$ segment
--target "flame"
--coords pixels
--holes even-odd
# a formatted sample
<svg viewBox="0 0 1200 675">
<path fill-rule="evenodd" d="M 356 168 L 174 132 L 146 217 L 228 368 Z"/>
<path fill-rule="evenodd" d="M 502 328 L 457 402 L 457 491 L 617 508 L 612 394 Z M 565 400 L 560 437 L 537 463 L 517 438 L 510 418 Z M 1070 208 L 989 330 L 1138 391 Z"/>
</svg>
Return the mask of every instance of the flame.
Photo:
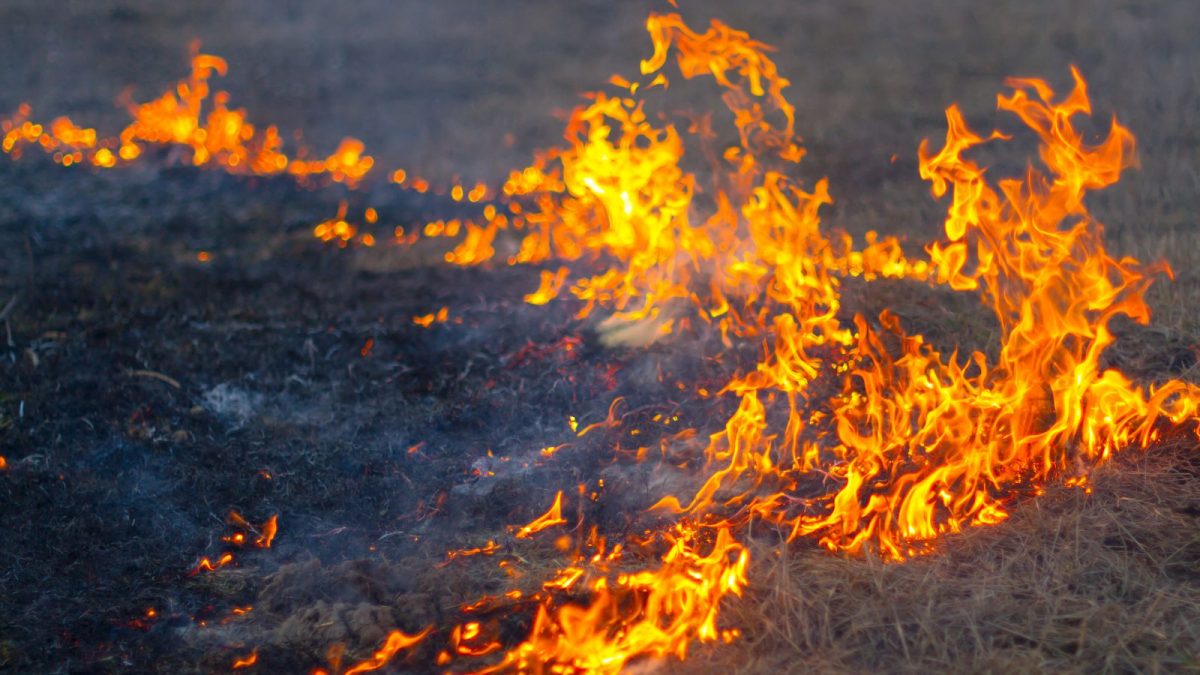
<svg viewBox="0 0 1200 675">
<path fill-rule="evenodd" d="M 202 557 L 195 567 L 188 574 L 193 576 L 202 571 L 212 572 L 233 562 L 233 554 L 227 552 L 220 555 L 214 562 L 207 557 Z"/>
<path fill-rule="evenodd" d="M 389 633 L 383 646 L 376 652 L 372 658 L 355 665 L 343 671 L 343 675 L 352 675 L 379 670 L 389 663 L 399 652 L 413 647 L 420 643 L 432 631 L 432 627 L 427 627 L 418 633 L 410 635 L 398 630 L 394 630 Z"/>
<path fill-rule="evenodd" d="M 494 639 L 488 639 L 483 633 L 480 622 L 471 621 L 455 627 L 450 633 L 450 642 L 455 652 L 460 655 L 471 657 L 477 657 L 489 654 L 502 648 L 502 644 Z"/>
<path fill-rule="evenodd" d="M 854 250 L 849 236 L 826 242 L 816 229 L 816 209 L 831 201 L 824 180 L 810 194 L 791 184 L 782 174 L 805 155 L 794 133 L 794 109 L 783 93 L 789 82 L 779 74 L 764 45 L 716 21 L 703 33 L 694 32 L 675 14 L 651 16 L 646 23 L 656 49 L 640 66 L 647 83 L 612 80 L 628 95 L 590 94 L 592 102 L 573 111 L 565 132 L 567 146 L 541 153 L 530 167 L 510 173 L 497 203 L 484 205 L 485 227 L 467 221 L 467 235 L 446 259 L 453 264 L 476 265 L 494 258 L 494 239 L 505 230 L 526 231 L 510 264 L 540 264 L 550 259 L 612 261 L 604 271 L 574 281 L 569 291 L 585 303 L 578 315 L 587 316 L 598 306 L 613 309 L 618 320 L 656 319 L 665 306 L 680 300 L 693 302 L 704 322 L 720 321 L 722 332 L 754 333 L 766 327 L 759 310 L 746 317 L 730 303 L 729 295 L 744 295 L 748 310 L 757 309 L 762 289 L 777 281 L 793 287 L 811 283 L 813 267 L 852 276 L 925 278 L 929 265 L 905 259 L 896 240 L 869 234 L 866 249 Z M 670 86 L 663 69 L 673 52 L 682 77 L 712 76 L 726 92 L 724 99 L 732 112 L 740 145 L 713 160 L 712 208 L 698 217 L 699 178 L 681 167 L 690 140 L 699 142 L 703 153 L 711 156 L 712 129 L 707 121 L 694 121 L 684 132 L 672 124 L 656 125 L 635 93 Z M 561 293 L 570 271 L 561 267 L 542 271 L 539 287 L 524 298 L 531 304 L 544 304 Z M 425 227 L 426 236 L 454 236 L 440 221 Z M 674 323 L 667 319 L 658 333 L 669 334 Z M 506 208 L 512 219 L 497 214 Z"/>
<path fill-rule="evenodd" d="M 524 296 L 524 301 L 529 304 L 536 305 L 545 305 L 558 296 L 569 274 L 569 268 L 563 266 L 555 270 L 541 270 L 541 283 L 537 290 Z"/>
<path fill-rule="evenodd" d="M 264 524 L 261 528 L 261 532 L 254 542 L 257 547 L 266 549 L 271 547 L 272 543 L 278 532 L 278 515 L 272 515 Z"/>
<path fill-rule="evenodd" d="M 556 494 L 552 506 L 543 514 L 531 522 L 519 528 L 514 535 L 518 538 L 529 538 L 534 534 L 553 526 L 564 524 L 567 522 L 562 515 L 562 506 L 563 494 L 560 489 Z"/>
<path fill-rule="evenodd" d="M 235 660 L 232 665 L 232 669 L 241 669 L 248 668 L 256 664 L 258 660 L 258 650 L 256 649 L 249 654 L 243 657 L 241 657 Z"/>
<path fill-rule="evenodd" d="M 94 128 L 80 127 L 67 117 L 59 117 L 46 125 L 33 121 L 31 107 L 23 102 L 14 115 L 0 122 L 0 150 L 15 158 L 22 156 L 25 147 L 37 146 L 61 165 L 86 164 L 99 168 L 111 168 L 130 164 L 145 156 L 149 147 L 177 148 L 187 154 L 186 161 L 195 166 L 215 166 L 234 174 L 255 175 L 289 175 L 302 180 L 321 178 L 353 186 L 364 180 L 376 163 L 359 139 L 345 137 L 332 153 L 324 157 L 307 158 L 309 151 L 302 146 L 289 155 L 276 125 L 255 126 L 244 109 L 229 107 L 229 92 L 211 90 L 210 79 L 227 74 L 228 65 L 223 58 L 198 52 L 198 44 L 193 44 L 190 75 L 154 99 L 143 103 L 125 102 L 132 120 L 114 137 L 101 137 Z M 467 194 L 476 202 L 489 193 L 487 186 L 477 185 Z"/>
<path fill-rule="evenodd" d="M 489 539 L 484 546 L 472 548 L 455 550 L 447 552 L 445 561 L 438 566 L 443 567 L 449 564 L 455 559 L 479 555 L 486 556 L 491 556 L 500 551 L 502 547 L 493 540 Z"/>
<path fill-rule="evenodd" d="M 596 93 L 568 119 L 565 147 L 540 154 L 531 166 L 510 174 L 486 230 L 470 231 L 448 262 L 471 265 L 490 259 L 500 230 L 524 231 L 512 264 L 582 261 L 602 271 L 573 280 L 569 292 L 582 302 L 581 317 L 603 306 L 619 321 L 658 320 L 669 334 L 676 324 L 661 315 L 667 305 L 684 300 L 725 339 L 757 338 L 765 352 L 754 368 L 733 377 L 720 393 L 740 400 L 736 411 L 706 447 L 707 473 L 690 499 L 666 494 L 654 507 L 680 515 L 657 567 L 609 577 L 604 556 L 570 561 L 543 584 L 529 636 L 482 671 L 617 672 L 637 657 L 684 657 L 690 642 L 735 639 L 737 630 L 717 628 L 720 601 L 743 591 L 748 552 L 734 537 L 756 519 L 787 525 L 793 538 L 812 537 L 831 550 L 860 553 L 871 548 L 894 561 L 929 552 L 944 534 L 1004 521 L 1012 500 L 1055 478 L 1087 490 L 1087 470 L 1125 447 L 1149 447 L 1171 426 L 1196 426 L 1200 389 L 1177 380 L 1139 387 L 1115 369 L 1101 369 L 1100 356 L 1114 338 L 1108 324 L 1118 315 L 1147 323 L 1146 289 L 1170 269 L 1108 254 L 1100 226 L 1083 205 L 1087 193 L 1113 184 L 1134 161 L 1134 136 L 1114 119 L 1105 139 L 1090 145 L 1072 120 L 1092 112 L 1083 77 L 1073 68 L 1074 88 L 1061 100 L 1041 79 L 1012 79 L 997 108 L 1016 116 L 1039 142 L 1038 160 L 1021 174 L 993 181 L 967 154 L 975 146 L 1009 140 L 1002 133 L 975 134 L 951 105 L 943 148 L 919 147 L 919 169 L 937 199 L 950 197 L 942 240 L 927 245 L 924 259 L 907 257 L 896 239 L 869 234 L 859 249 L 849 236 L 822 233 L 819 210 L 833 201 L 825 179 L 806 189 L 787 176 L 805 154 L 794 132 L 794 111 L 767 47 L 718 22 L 699 34 L 673 14 L 647 20 L 655 53 L 642 63 L 643 82 L 613 78 L 623 95 Z M 1002 338 L 998 354 L 941 354 L 889 312 L 846 320 L 840 297 L 843 277 L 909 279 L 977 295 L 996 317 Z M 664 69 L 672 55 L 683 78 L 711 76 L 724 91 L 739 143 L 710 161 L 716 178 L 703 201 L 697 176 L 681 168 L 686 151 L 715 137 L 710 119 L 695 119 L 687 130 L 653 123 L 639 92 L 670 86 Z M 566 287 L 569 268 L 542 271 L 539 287 L 525 299 L 543 305 Z M 519 539 L 563 522 L 560 490 L 548 512 L 515 532 Z M 438 653 L 440 666 L 469 653 L 452 648 Z M 814 394 L 816 381 L 825 381 L 832 396 Z M 466 627 L 452 628 L 452 644 L 460 643 Z M 586 605 L 564 597 L 583 592 Z M 446 236 L 444 224 L 427 233 Z M 612 409 L 606 426 L 620 423 Z M 505 206 L 512 220 L 495 215 Z"/>
<path fill-rule="evenodd" d="M 725 596 L 742 594 L 749 552 L 735 541 L 727 528 L 718 529 L 708 554 L 699 553 L 698 531 L 679 527 L 659 569 L 619 575 L 611 585 L 603 576 L 592 583 L 590 603 L 586 606 L 545 599 L 538 607 L 528 639 L 507 652 L 499 663 L 479 671 L 483 673 L 536 671 L 606 673 L 619 673 L 634 657 L 648 656 L 685 658 L 689 644 L 696 639 L 706 643 L 726 636 L 716 625 L 719 603 Z"/>
<path fill-rule="evenodd" d="M 237 528 L 233 533 L 221 536 L 221 540 L 236 548 L 242 547 L 250 540 L 248 535 L 254 535 L 253 544 L 256 548 L 266 549 L 270 548 L 278 532 L 278 515 L 273 515 L 260 527 L 256 527 L 236 511 L 230 511 L 227 519 L 229 524 Z M 226 550 L 215 561 L 203 556 L 199 561 L 189 572 L 189 576 L 194 576 L 202 571 L 213 572 L 234 562 L 233 552 Z"/>
<path fill-rule="evenodd" d="M 777 318 L 776 352 L 753 374 L 730 386 L 742 394 L 744 403 L 709 456 L 727 461 L 684 508 L 668 497 L 659 506 L 696 514 L 718 506 L 714 496 L 749 473 L 757 484 L 770 478 L 794 485 L 803 474 L 817 471 L 837 479 L 837 488 L 824 495 L 803 496 L 817 513 L 788 515 L 794 497 L 786 491 L 752 499 L 748 513 L 792 525 L 793 536 L 814 535 L 829 549 L 857 552 L 870 545 L 895 560 L 927 551 L 938 536 L 973 525 L 997 523 L 1006 517 L 1006 503 L 1026 485 L 1089 467 L 1127 446 L 1146 447 L 1157 439 L 1160 419 L 1176 425 L 1195 419 L 1200 393 L 1195 386 L 1172 380 L 1143 391 L 1116 370 L 1099 368 L 1101 352 L 1114 340 L 1107 324 L 1119 314 L 1145 324 L 1150 316 L 1143 295 L 1156 274 L 1170 274 L 1166 265 L 1144 266 L 1129 258 L 1115 259 L 1104 248 L 1100 227 L 1083 206 L 1085 192 L 1109 186 L 1133 161 L 1133 136 L 1114 119 L 1107 138 L 1096 146 L 1086 144 L 1071 122 L 1076 114 L 1091 114 L 1085 83 L 1074 69 L 1075 88 L 1058 103 L 1046 82 L 1029 79 L 1011 79 L 1012 94 L 999 96 L 998 109 L 1014 113 L 1039 139 L 1042 169 L 1030 165 L 1022 176 L 987 182 L 982 168 L 962 155 L 970 147 L 1006 138 L 995 132 L 985 138 L 969 130 L 955 105 L 946 110 L 949 130 L 942 150 L 934 155 L 923 142 L 919 167 L 938 198 L 953 193 L 945 227 L 947 239 L 927 248 L 937 281 L 957 290 L 978 293 L 1000 322 L 1002 347 L 994 364 L 981 352 L 962 359 L 937 353 L 918 335 L 906 334 L 897 318 L 886 311 L 878 317 L 880 330 L 858 316 L 854 338 L 831 365 L 802 355 L 806 338 L 790 329 L 801 316 Z M 828 402 L 834 429 L 818 442 L 797 443 L 807 412 L 794 408 L 785 433 L 783 462 L 772 450 L 759 393 L 810 380 L 823 367 L 839 373 L 841 393 Z M 888 350 L 886 336 L 899 340 L 899 353 Z"/>
</svg>

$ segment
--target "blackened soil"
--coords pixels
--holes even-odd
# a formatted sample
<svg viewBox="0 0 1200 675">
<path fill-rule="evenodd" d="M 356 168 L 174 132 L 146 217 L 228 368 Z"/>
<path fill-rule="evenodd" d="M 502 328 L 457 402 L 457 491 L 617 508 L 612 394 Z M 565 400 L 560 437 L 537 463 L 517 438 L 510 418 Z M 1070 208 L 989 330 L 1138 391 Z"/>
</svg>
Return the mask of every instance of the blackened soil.
<svg viewBox="0 0 1200 675">
<path fill-rule="evenodd" d="M 548 506 L 555 491 L 590 481 L 625 448 L 654 443 L 670 429 L 651 421 L 681 414 L 677 382 L 717 388 L 723 366 L 710 358 L 601 348 L 568 302 L 533 308 L 520 299 L 537 285 L 537 269 L 452 267 L 438 262 L 438 251 L 392 246 L 338 248 L 313 239 L 312 224 L 334 214 L 343 197 L 359 212 L 369 202 L 381 211 L 381 240 L 393 225 L 455 215 L 454 205 L 398 191 L 348 192 L 340 188 L 305 188 L 290 181 L 249 179 L 155 163 L 119 172 L 74 171 L 32 158 L 0 162 L 0 304 L 17 297 L 0 336 L 0 451 L 9 466 L 0 476 L 0 670 L 15 672 L 178 672 L 223 670 L 294 612 L 343 599 L 358 566 L 403 559 L 447 593 L 454 585 L 452 569 L 439 578 L 428 575 L 447 550 L 481 543 L 512 523 L 528 522 Z M 416 631 L 431 613 L 430 605 L 408 610 L 385 574 L 359 595 L 392 612 L 384 622 Z M 278 514 L 279 535 L 270 550 L 227 545 L 232 510 L 257 526 Z M 585 425 L 603 420 L 616 397 L 622 414 L 645 422 L 641 439 L 608 430 L 575 440 L 567 418 Z M 282 606 L 253 611 L 230 626 L 233 608 L 253 604 L 281 568 L 297 589 Z M 214 559 L 228 549 L 235 562 L 217 574 L 189 574 L 202 555 Z M 326 644 L 292 652 L 287 669 L 318 665 Z M 411 318 L 447 307 L 449 321 L 422 329 Z M 618 529 L 628 524 L 621 508 L 594 517 Z M 539 448 L 575 441 L 554 458 L 540 458 Z M 711 426 L 711 419 L 684 419 L 689 426 Z M 341 636 L 369 644 L 372 634 Z M 509 460 L 530 469 L 512 472 Z"/>
</svg>

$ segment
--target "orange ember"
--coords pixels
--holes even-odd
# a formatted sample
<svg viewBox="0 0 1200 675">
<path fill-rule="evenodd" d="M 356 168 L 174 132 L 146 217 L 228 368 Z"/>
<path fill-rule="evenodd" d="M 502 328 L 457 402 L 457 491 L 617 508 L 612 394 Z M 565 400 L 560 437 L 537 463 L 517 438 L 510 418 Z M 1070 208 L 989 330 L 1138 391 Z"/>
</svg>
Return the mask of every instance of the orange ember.
<svg viewBox="0 0 1200 675">
<path fill-rule="evenodd" d="M 260 533 L 255 541 L 255 546 L 266 549 L 271 547 L 271 545 L 278 532 L 278 515 L 273 515 L 266 521 L 260 529 Z"/>
<path fill-rule="evenodd" d="M 487 556 L 493 555 L 502 549 L 494 540 L 489 540 L 484 546 L 472 548 L 451 551 L 446 554 L 446 561 L 439 566 L 445 566 L 455 559 L 480 555 Z"/>
<path fill-rule="evenodd" d="M 444 323 L 448 321 L 449 317 L 449 311 L 448 307 L 443 307 L 435 312 L 423 315 L 415 316 L 411 319 L 413 323 L 423 328 L 428 328 L 437 323 Z"/>
<path fill-rule="evenodd" d="M 248 668 L 256 664 L 258 660 L 258 654 L 257 649 L 245 656 L 238 658 L 233 662 L 232 667 L 234 670 Z"/>
<path fill-rule="evenodd" d="M 197 565 L 190 571 L 190 575 L 195 575 L 202 571 L 212 572 L 233 562 L 233 555 L 227 552 L 218 557 L 215 562 L 206 557 L 202 557 Z"/>
</svg>

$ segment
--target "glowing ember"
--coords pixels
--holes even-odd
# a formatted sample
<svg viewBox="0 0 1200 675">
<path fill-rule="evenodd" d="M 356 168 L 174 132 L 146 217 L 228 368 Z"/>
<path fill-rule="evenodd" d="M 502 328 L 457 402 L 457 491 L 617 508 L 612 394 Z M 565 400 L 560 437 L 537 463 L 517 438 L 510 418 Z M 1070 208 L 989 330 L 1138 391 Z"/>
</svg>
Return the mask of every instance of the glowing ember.
<svg viewBox="0 0 1200 675">
<path fill-rule="evenodd" d="M 480 547 L 465 549 L 460 549 L 448 552 L 446 555 L 446 561 L 440 565 L 445 566 L 455 559 L 480 555 L 489 556 L 493 555 L 502 549 L 494 540 L 489 540 L 484 546 Z"/>
<path fill-rule="evenodd" d="M 273 514 L 264 524 L 261 528 L 258 536 L 255 540 L 255 546 L 266 549 L 270 547 L 278 531 L 278 516 Z"/>
<path fill-rule="evenodd" d="M 373 658 L 353 666 L 343 671 L 342 675 L 356 675 L 360 673 L 369 672 L 381 669 L 401 651 L 411 648 L 420 643 L 431 632 L 432 628 L 428 627 L 413 636 L 398 630 L 390 632 L 383 646 L 374 654 Z"/>
<path fill-rule="evenodd" d="M 232 563 L 233 559 L 232 553 L 226 552 L 217 558 L 215 562 L 206 557 L 202 557 L 196 566 L 190 571 L 189 575 L 195 575 L 202 571 L 211 572 L 215 571 L 220 568 Z"/>
<path fill-rule="evenodd" d="M 239 548 L 251 541 L 255 547 L 265 549 L 270 548 L 278 532 L 278 515 L 273 515 L 260 527 L 255 527 L 236 511 L 231 511 L 228 516 L 228 523 L 238 529 L 230 534 L 222 536 L 221 540 L 232 547 Z M 195 567 L 190 570 L 189 575 L 193 576 L 203 571 L 213 572 L 234 562 L 233 552 L 225 551 L 215 561 L 207 557 L 202 557 Z"/>
<path fill-rule="evenodd" d="M 449 311 L 448 307 L 443 307 L 435 312 L 423 315 L 415 316 L 411 319 L 414 324 L 427 329 L 436 323 L 445 323 L 449 318 Z"/>
<path fill-rule="evenodd" d="M 502 595 L 531 615 L 524 640 L 504 639 L 494 624 L 472 618 L 437 629 L 436 664 L 466 661 L 478 672 L 616 673 L 644 657 L 685 658 L 692 643 L 736 640 L 738 630 L 717 625 L 722 601 L 745 591 L 749 552 L 740 540 L 757 520 L 785 526 L 794 538 L 811 537 L 830 550 L 900 559 L 931 552 L 943 535 L 1007 519 L 1012 502 L 1053 480 L 1089 491 L 1088 471 L 1124 448 L 1149 446 L 1175 429 L 1196 430 L 1200 388 L 1178 380 L 1143 388 L 1101 362 L 1116 317 L 1149 322 L 1145 291 L 1170 268 L 1112 256 L 1084 202 L 1088 193 L 1110 186 L 1135 162 L 1133 134 L 1114 119 L 1104 140 L 1090 144 L 1075 123 L 1092 112 L 1084 78 L 1073 68 L 1073 89 L 1061 98 L 1041 79 L 1011 79 L 997 104 L 1038 141 L 1038 163 L 1013 176 L 996 178 L 968 156 L 975 147 L 1010 140 L 998 132 L 974 133 L 955 104 L 946 109 L 947 133 L 939 150 L 921 142 L 918 167 L 936 199 L 949 199 L 942 240 L 928 244 L 922 257 L 906 256 L 896 239 L 868 234 L 860 246 L 847 235 L 822 233 L 819 210 L 833 201 L 827 180 L 805 188 L 790 177 L 806 153 L 795 133 L 794 108 L 767 46 L 717 21 L 700 33 L 671 13 L 646 20 L 654 51 L 641 65 L 640 79 L 612 78 L 618 93 L 596 92 L 568 117 L 564 146 L 542 153 L 496 190 L 456 183 L 447 191 L 451 201 L 478 205 L 480 217 L 429 221 L 416 232 L 395 231 L 397 241 L 419 236 L 460 238 L 445 262 L 471 266 L 495 260 L 502 235 L 514 238 L 509 264 L 547 265 L 525 303 L 544 306 L 567 291 L 578 302 L 580 319 L 602 309 L 611 314 L 605 325 L 631 327 L 630 344 L 706 329 L 732 350 L 736 341 L 762 345 L 758 361 L 717 389 L 679 383 L 680 392 L 736 400 L 736 409 L 704 449 L 704 473 L 690 494 L 662 494 L 651 510 L 675 521 L 610 547 L 595 528 L 559 537 L 555 546 L 568 559 L 542 583 Z M 361 142 L 347 138 L 324 160 L 286 156 L 274 126 L 259 131 L 218 92 L 210 96 L 208 81 L 227 67 L 219 57 L 195 54 L 190 78 L 152 102 L 129 106 L 135 120 L 113 140 L 61 117 L 46 127 L 31 121 L 28 105 L 3 122 L 3 150 L 14 157 L 37 145 L 61 163 L 110 167 L 134 161 L 152 144 L 190 149 L 193 165 L 216 165 L 235 173 L 286 174 L 356 184 L 374 167 Z M 888 310 L 875 317 L 850 316 L 841 299 L 847 277 L 904 279 L 977 296 L 999 325 L 998 353 L 941 354 Z M 711 77 L 723 94 L 738 142 L 710 153 L 716 133 L 706 117 L 682 129 L 649 112 L 645 91 L 668 88 L 676 70 L 683 79 Z M 430 626 L 414 635 L 394 630 L 373 657 L 342 672 L 375 671 L 435 633 Z M 229 546 L 269 548 L 279 529 L 276 515 L 258 528 L 231 512 Z M 345 200 L 334 217 L 315 226 L 313 235 L 325 241 L 375 243 L 351 224 Z M 519 541 L 566 522 L 561 489 L 543 515 L 509 531 Z M 548 347 L 530 344 L 507 359 L 509 368 L 554 352 L 575 359 L 582 341 L 569 337 Z M 567 425 L 578 436 L 622 426 L 616 398 L 605 420 L 584 427 L 572 416 Z M 447 552 L 445 562 L 511 550 L 490 539 L 485 545 Z M 420 193 L 441 190 L 402 169 L 389 178 Z M 424 329 L 450 320 L 448 306 L 410 320 Z M 500 608 L 500 594 L 462 605 L 463 614 Z M 198 562 L 192 574 L 232 564 L 232 552 Z M 672 429 L 667 445 L 697 437 L 698 429 Z M 712 185 L 688 167 L 707 157 Z M 516 556 L 501 556 L 498 566 L 517 579 Z M 562 444 L 543 447 L 538 461 L 552 461 Z M 233 663 L 235 669 L 256 663 L 257 650 Z M 580 504 L 600 495 L 579 484 Z M 652 422 L 667 427 L 680 418 L 660 414 Z M 368 207 L 362 219 L 374 225 L 380 215 Z M 367 358 L 375 343 L 369 338 L 358 353 Z"/>
<path fill-rule="evenodd" d="M 315 237 L 324 241 L 336 240 L 340 246 L 344 246 L 358 234 L 358 228 L 345 220 L 347 212 L 347 202 L 343 200 L 339 205 L 337 215 L 333 218 L 322 222 L 314 227 L 313 232 Z"/>
<path fill-rule="evenodd" d="M 257 649 L 245 656 L 238 658 L 233 662 L 232 667 L 234 670 L 248 668 L 256 664 L 258 660 L 258 652 Z"/>
</svg>

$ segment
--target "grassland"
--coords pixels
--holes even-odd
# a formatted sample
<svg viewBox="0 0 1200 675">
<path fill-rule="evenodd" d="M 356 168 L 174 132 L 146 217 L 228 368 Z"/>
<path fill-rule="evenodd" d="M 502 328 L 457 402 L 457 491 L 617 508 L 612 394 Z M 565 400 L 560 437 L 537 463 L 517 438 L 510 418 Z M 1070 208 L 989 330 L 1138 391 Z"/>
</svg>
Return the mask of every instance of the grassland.
<svg viewBox="0 0 1200 675">
<path fill-rule="evenodd" d="M 292 531 L 317 536 L 358 518 L 353 499 L 372 514 L 416 504 L 398 479 L 376 479 L 371 463 L 431 427 L 458 443 L 487 426 L 469 412 L 484 399 L 463 392 L 486 378 L 457 370 L 482 350 L 518 350 L 524 336 L 509 335 L 498 346 L 468 339 L 437 350 L 413 336 L 406 317 L 452 299 L 487 306 L 473 289 L 498 284 L 487 272 L 436 272 L 441 291 L 405 281 L 404 267 L 371 268 L 302 248 L 308 222 L 331 214 L 337 199 L 269 187 L 266 196 L 234 181 L 154 175 L 129 185 L 95 177 L 73 187 L 56 167 L 13 168 L 0 186 L 0 304 L 33 281 L 42 288 L 12 316 L 13 337 L 0 378 L 0 451 L 20 469 L 0 477 L 10 509 L 0 522 L 8 544 L 1 573 L 0 670 L 57 672 L 79 669 L 216 670 L 166 631 L 108 637 L 97 626 L 167 597 L 192 608 L 212 589 L 171 590 L 182 582 L 155 569 L 113 567 L 126 577 L 71 595 L 135 547 L 164 568 L 185 569 L 227 506 L 251 502 L 264 509 L 296 504 Z M 837 203 L 825 213 L 828 226 L 899 234 L 914 251 L 937 235 L 942 210 L 916 175 L 915 147 L 944 133 L 943 108 L 957 100 L 977 127 L 1009 123 L 994 114 L 994 98 L 1008 75 L 1039 76 L 1066 87 L 1071 63 L 1087 76 L 1100 125 L 1114 114 L 1137 135 L 1141 166 L 1091 203 L 1117 252 L 1170 262 L 1176 274 L 1150 291 L 1155 317 L 1149 328 L 1123 327 L 1109 360 L 1140 380 L 1200 377 L 1200 49 L 1200 4 L 1108 0 L 1035 2 L 681 2 L 694 24 L 714 15 L 777 47 L 809 155 L 800 169 L 808 180 L 828 175 Z M 9 0 L 0 13 L 0 111 L 29 100 L 35 110 L 112 128 L 124 117 L 112 100 L 127 84 L 146 97 L 183 75 L 191 38 L 231 63 L 224 85 L 253 118 L 300 130 L 315 147 L 331 147 L 343 134 L 361 137 L 381 161 L 438 179 L 495 180 L 559 136 L 561 113 L 614 72 L 632 73 L 649 49 L 640 25 L 648 9 L 670 10 L 666 3 L 587 1 L 168 2 L 96 0 L 55 4 Z M 1096 472 L 1093 492 L 1056 487 L 1018 506 L 1008 522 L 947 538 L 936 553 L 900 565 L 830 554 L 806 543 L 782 547 L 767 533 L 757 539 L 750 594 L 725 608 L 746 637 L 732 646 L 699 648 L 688 662 L 655 665 L 689 672 L 1159 672 L 1200 670 L 1200 455 L 1194 442 L 1179 440 L 1120 458 Z M 868 306 L 890 306 L 943 345 L 989 340 L 988 328 L 965 306 L 934 313 L 904 290 L 880 286 L 860 298 Z M 275 397 L 247 432 L 194 409 L 205 387 L 251 373 Z M 437 357 L 416 372 L 436 385 L 386 390 L 396 369 L 328 356 L 354 353 L 379 330 L 378 349 L 399 361 Z M 215 472 L 207 483 L 192 474 L 246 459 L 310 475 L 312 482 L 267 490 L 241 474 Z M 197 368 L 182 392 L 148 390 L 105 370 L 110 361 L 124 368 Z M 556 399 L 537 412 L 517 396 L 494 409 L 529 415 L 522 443 L 536 443 L 551 418 L 574 408 Z M 229 247 L 228 266 L 209 273 L 183 265 L 195 249 Z M 46 534 L 60 520 L 120 492 L 121 506 Z M 257 325 L 235 343 L 205 334 L 208 325 Z M 73 643 L 67 628 L 117 646 L 103 653 Z M 114 549 L 81 568 L 67 561 L 98 546 Z M 64 474 L 87 488 L 72 498 L 58 492 Z M 718 101 L 698 92 L 689 106 L 714 110 Z M 33 550 L 48 541 L 68 548 L 58 557 Z M 407 417 L 400 432 L 384 423 L 399 408 Z M 446 455 L 436 469 L 450 475 L 461 460 Z M 195 285 L 221 293 L 219 300 L 187 294 Z M 273 254 L 297 269 L 282 272 L 265 262 Z M 222 480 L 228 485 L 192 503 L 196 493 Z M 323 365 L 303 346 L 313 339 L 325 354 Z M 85 435 L 76 418 L 110 431 Z M 550 343 L 559 330 L 541 325 L 536 334 Z M 279 555 L 301 557 L 306 539 Z M 172 429 L 201 439 L 179 444 Z M 90 610 L 106 617 L 79 627 Z M 105 228 L 132 219 L 128 230 Z"/>
</svg>

